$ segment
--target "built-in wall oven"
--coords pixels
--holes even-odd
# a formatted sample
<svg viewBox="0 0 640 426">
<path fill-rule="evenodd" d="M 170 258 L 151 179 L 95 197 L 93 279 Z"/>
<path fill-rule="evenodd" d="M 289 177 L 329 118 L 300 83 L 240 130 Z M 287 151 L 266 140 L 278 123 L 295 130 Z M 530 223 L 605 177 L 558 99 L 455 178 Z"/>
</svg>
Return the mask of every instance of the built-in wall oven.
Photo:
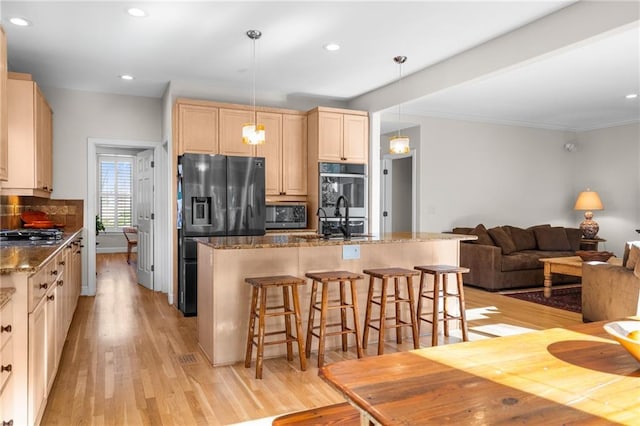
<svg viewBox="0 0 640 426">
<path fill-rule="evenodd" d="M 366 165 L 362 164 L 330 163 L 323 162 L 319 164 L 319 205 L 327 215 L 326 221 L 323 216 L 323 233 L 327 227 L 330 233 L 339 233 L 339 221 L 343 219 L 346 213 L 341 203 L 340 209 L 340 218 L 335 214 L 337 202 L 340 196 L 344 196 L 349 202 L 349 226 L 352 233 L 367 233 L 368 191 Z"/>
</svg>

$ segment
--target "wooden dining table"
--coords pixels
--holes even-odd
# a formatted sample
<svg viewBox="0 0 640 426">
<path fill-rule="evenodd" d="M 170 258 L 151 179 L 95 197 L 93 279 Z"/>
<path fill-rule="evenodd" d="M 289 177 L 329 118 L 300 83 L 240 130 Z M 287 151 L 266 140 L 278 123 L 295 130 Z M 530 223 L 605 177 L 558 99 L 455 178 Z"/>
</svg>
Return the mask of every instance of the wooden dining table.
<svg viewBox="0 0 640 426">
<path fill-rule="evenodd" d="M 534 424 L 556 425 L 565 424 L 640 424 L 640 363 L 603 330 L 604 321 L 565 328 L 555 328 L 510 336 L 446 345 L 334 363 L 323 367 L 319 374 L 361 412 L 361 423 L 387 425 L 453 424 L 459 425 Z"/>
</svg>

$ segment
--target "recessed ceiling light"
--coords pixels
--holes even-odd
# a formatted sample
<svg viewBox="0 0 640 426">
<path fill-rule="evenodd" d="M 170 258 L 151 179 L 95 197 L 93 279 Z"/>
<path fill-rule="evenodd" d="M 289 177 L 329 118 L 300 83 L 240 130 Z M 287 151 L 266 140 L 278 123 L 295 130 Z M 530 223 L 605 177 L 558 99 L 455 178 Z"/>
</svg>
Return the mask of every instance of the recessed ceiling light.
<svg viewBox="0 0 640 426">
<path fill-rule="evenodd" d="M 129 8 L 127 11 L 128 14 L 134 17 L 145 17 L 148 15 L 147 14 L 144 10 L 137 8 Z"/>
<path fill-rule="evenodd" d="M 20 26 L 30 26 L 31 24 L 31 22 L 24 18 L 18 17 L 12 17 L 14 18 L 10 18 L 10 22 L 15 25 Z"/>
<path fill-rule="evenodd" d="M 340 49 L 340 45 L 336 43 L 328 43 L 323 46 L 324 49 L 328 51 L 336 51 Z"/>
<path fill-rule="evenodd" d="M 122 75 L 119 77 L 123 80 L 133 80 L 134 78 L 133 76 L 129 75 L 124 74 L 126 75 Z"/>
<path fill-rule="evenodd" d="M 634 99 L 638 97 L 638 94 L 636 93 L 631 93 L 633 94 L 628 94 L 624 97 L 627 99 Z"/>
</svg>

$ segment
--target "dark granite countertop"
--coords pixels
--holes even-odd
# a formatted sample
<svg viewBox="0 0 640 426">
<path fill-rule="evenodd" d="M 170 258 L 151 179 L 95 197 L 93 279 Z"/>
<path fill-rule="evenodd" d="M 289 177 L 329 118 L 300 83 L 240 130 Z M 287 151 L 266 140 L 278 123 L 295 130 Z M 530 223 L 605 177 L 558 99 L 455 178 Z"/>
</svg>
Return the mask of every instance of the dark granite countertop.
<svg viewBox="0 0 640 426">
<path fill-rule="evenodd" d="M 437 240 L 456 240 L 460 241 L 477 239 L 472 235 L 466 235 L 443 233 L 391 233 L 382 235 L 354 235 L 351 240 L 346 241 L 341 237 L 337 237 L 326 240 L 320 235 L 315 234 L 301 235 L 292 234 L 255 236 L 237 237 L 202 237 L 196 239 L 200 242 L 216 249 L 244 249 L 290 247 L 307 247 L 337 245 L 372 244 L 404 243 L 411 242 L 421 242 Z"/>
<path fill-rule="evenodd" d="M 0 249 L 0 274 L 7 274 L 16 272 L 23 273 L 32 273 L 37 271 L 43 263 L 58 253 L 58 251 L 65 247 L 67 243 L 81 234 L 83 228 L 73 231 L 65 231 L 62 238 L 59 243 L 49 246 L 32 247 L 18 246 L 14 247 L 8 246 L 2 246 Z"/>
</svg>

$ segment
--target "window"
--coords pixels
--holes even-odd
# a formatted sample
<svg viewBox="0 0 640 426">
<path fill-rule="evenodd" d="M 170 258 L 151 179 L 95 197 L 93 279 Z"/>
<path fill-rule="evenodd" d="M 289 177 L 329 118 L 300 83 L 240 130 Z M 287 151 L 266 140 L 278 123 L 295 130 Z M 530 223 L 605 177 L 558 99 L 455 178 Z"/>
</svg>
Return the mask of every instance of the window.
<svg viewBox="0 0 640 426">
<path fill-rule="evenodd" d="M 123 227 L 132 225 L 133 211 L 133 176 L 135 157 L 128 155 L 98 155 L 99 180 L 98 197 L 98 212 L 107 232 L 120 232 Z"/>
</svg>

